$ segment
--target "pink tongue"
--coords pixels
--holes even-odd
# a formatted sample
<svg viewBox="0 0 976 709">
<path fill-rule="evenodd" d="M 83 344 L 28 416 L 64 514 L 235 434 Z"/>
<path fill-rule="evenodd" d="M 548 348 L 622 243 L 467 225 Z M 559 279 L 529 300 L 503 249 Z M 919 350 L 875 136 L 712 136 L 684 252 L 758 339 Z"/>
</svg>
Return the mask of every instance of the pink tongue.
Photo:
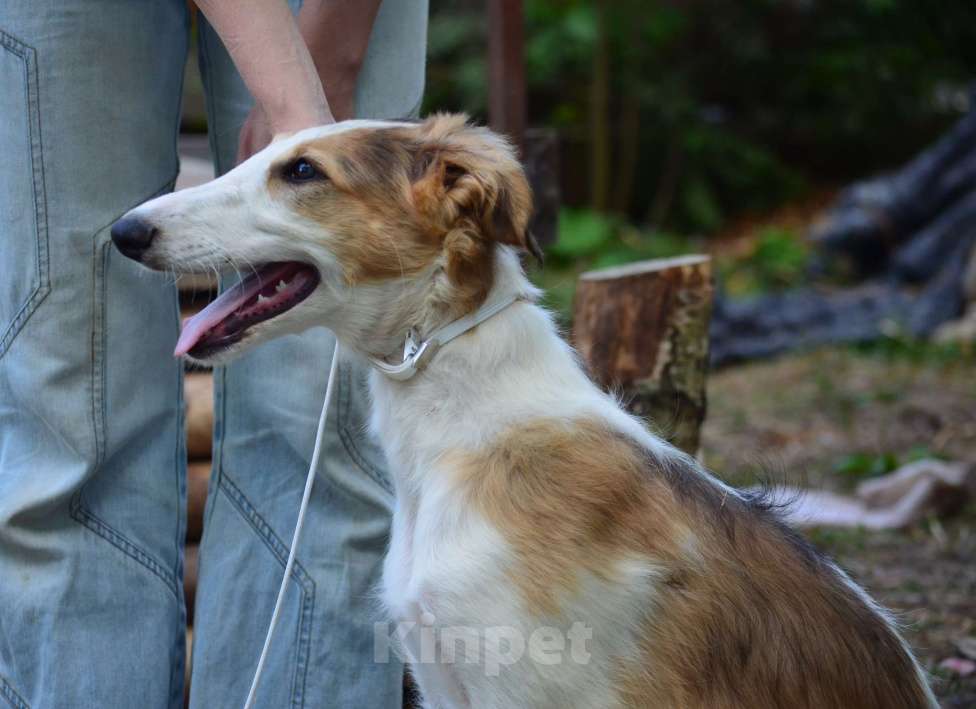
<svg viewBox="0 0 976 709">
<path fill-rule="evenodd" d="M 174 356 L 182 356 L 195 346 L 207 331 L 211 329 L 246 302 L 262 284 L 259 279 L 248 279 L 225 291 L 200 312 L 184 321 L 182 330 L 174 351 Z"/>
</svg>

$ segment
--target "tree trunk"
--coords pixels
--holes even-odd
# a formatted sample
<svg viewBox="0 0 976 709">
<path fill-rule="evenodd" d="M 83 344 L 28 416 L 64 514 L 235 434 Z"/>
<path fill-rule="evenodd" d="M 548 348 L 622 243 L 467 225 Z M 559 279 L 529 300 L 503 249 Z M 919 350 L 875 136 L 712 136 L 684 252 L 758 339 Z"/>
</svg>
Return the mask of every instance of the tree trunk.
<svg viewBox="0 0 976 709">
<path fill-rule="evenodd" d="M 590 84 L 590 194 L 591 207 L 598 211 L 606 211 L 609 201 L 611 149 L 610 141 L 609 104 L 610 82 L 610 53 L 606 22 L 606 0 L 598 0 L 595 6 L 598 38 L 593 58 L 593 72 Z"/>
<path fill-rule="evenodd" d="M 708 256 L 687 256 L 673 259 L 652 260 L 583 274 L 578 284 L 575 303 L 574 340 L 595 381 L 604 387 L 620 391 L 631 412 L 644 418 L 677 447 L 692 455 L 698 451 L 700 429 L 706 410 L 705 380 L 708 363 L 708 329 L 712 298 L 711 264 Z"/>
</svg>

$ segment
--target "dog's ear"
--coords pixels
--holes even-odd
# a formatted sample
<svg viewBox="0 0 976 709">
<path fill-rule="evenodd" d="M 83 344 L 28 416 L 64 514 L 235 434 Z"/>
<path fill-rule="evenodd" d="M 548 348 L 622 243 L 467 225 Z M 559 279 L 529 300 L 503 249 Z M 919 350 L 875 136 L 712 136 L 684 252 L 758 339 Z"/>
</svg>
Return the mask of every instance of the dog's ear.
<svg viewBox="0 0 976 709">
<path fill-rule="evenodd" d="M 415 202 L 446 231 L 461 228 L 486 240 L 516 247 L 527 251 L 541 262 L 542 253 L 537 243 L 528 230 L 532 207 L 531 191 L 522 168 L 508 142 L 489 130 L 467 125 L 465 117 L 439 115 L 428 119 L 421 126 L 421 140 L 414 158 L 412 179 Z"/>
</svg>

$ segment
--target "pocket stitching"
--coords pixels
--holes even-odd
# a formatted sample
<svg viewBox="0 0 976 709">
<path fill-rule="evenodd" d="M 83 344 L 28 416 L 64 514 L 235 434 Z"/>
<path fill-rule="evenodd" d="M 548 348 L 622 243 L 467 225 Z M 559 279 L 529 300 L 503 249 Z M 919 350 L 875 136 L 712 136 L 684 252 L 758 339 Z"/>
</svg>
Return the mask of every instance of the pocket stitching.
<svg viewBox="0 0 976 709">
<path fill-rule="evenodd" d="M 43 166 L 43 148 L 40 123 L 36 50 L 0 29 L 0 46 L 23 62 L 28 120 L 28 137 L 32 179 L 32 193 L 35 215 L 34 233 L 37 263 L 36 272 L 36 284 L 0 337 L 0 357 L 8 350 L 14 339 L 50 291 L 50 283 L 45 180 Z"/>
<path fill-rule="evenodd" d="M 162 580 L 168 589 L 173 593 L 177 600 L 181 599 L 181 591 L 178 586 L 177 579 L 163 566 L 122 534 L 95 515 L 85 507 L 81 498 L 82 492 L 80 490 L 72 496 L 70 510 L 71 517 L 94 533 L 111 544 Z"/>
<path fill-rule="evenodd" d="M 0 676 L 0 695 L 15 709 L 31 709 L 26 701 L 16 692 L 8 681 Z"/>
<path fill-rule="evenodd" d="M 292 571 L 292 579 L 301 591 L 301 605 L 297 647 L 296 668 L 292 683 L 292 704 L 295 709 L 301 709 L 304 705 L 304 694 L 309 663 L 311 640 L 311 625 L 313 620 L 316 585 L 315 580 L 296 558 Z M 241 489 L 226 474 L 222 474 L 218 486 L 234 507 L 284 568 L 290 549 L 278 536 Z"/>
</svg>

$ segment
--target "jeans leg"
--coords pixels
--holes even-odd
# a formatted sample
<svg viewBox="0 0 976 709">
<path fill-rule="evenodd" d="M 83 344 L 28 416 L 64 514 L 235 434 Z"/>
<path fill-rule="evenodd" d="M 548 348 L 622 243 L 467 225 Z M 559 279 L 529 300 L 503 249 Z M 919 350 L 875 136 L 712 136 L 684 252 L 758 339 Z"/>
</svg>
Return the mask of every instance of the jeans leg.
<svg viewBox="0 0 976 709">
<path fill-rule="evenodd" d="M 0 707 L 181 707 L 183 644 L 182 556 L 184 468 L 180 407 L 181 370 L 170 354 L 178 318 L 175 292 L 168 280 L 120 256 L 111 247 L 107 228 L 126 210 L 171 187 L 177 171 L 175 144 L 187 33 L 187 15 L 184 0 L 56 2 L 52 0 L 13 0 L 0 4 Z"/>
<path fill-rule="evenodd" d="M 243 703 L 269 622 L 300 503 L 334 343 L 331 332 L 316 330 L 266 343 L 233 364 L 217 370 L 214 471 L 201 550 L 200 579 L 196 600 L 191 707 L 220 707 Z M 286 600 L 256 702 L 258 706 L 394 709 L 402 706 L 402 666 L 395 657 L 374 663 L 374 623 L 384 619 L 374 594 L 388 540 L 393 494 L 381 451 L 365 433 L 366 413 L 365 368 L 359 361 L 340 361 L 336 394 L 329 417 L 321 464 Z M 406 116 L 417 107 L 422 89 L 426 30 L 426 2 L 386 0 L 373 35 L 388 44 L 369 49 L 371 70 L 363 75 L 384 84 L 359 86 L 360 108 L 381 117 Z M 210 116 L 211 143 L 220 173 L 233 166 L 238 131 L 251 102 L 216 36 L 205 24 L 199 38 Z"/>
</svg>

